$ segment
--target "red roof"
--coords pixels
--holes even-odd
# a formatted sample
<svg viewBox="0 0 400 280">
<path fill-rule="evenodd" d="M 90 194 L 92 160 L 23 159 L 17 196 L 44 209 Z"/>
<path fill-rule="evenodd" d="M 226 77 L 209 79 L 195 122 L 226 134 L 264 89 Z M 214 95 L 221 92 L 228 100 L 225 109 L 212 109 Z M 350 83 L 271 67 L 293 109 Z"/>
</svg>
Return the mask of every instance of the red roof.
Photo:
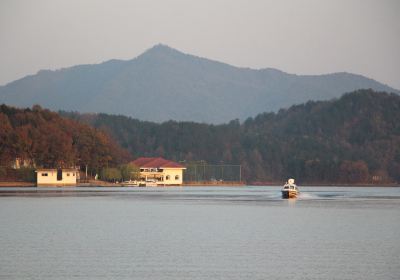
<svg viewBox="0 0 400 280">
<path fill-rule="evenodd" d="M 146 157 L 141 157 L 132 162 L 132 163 L 140 168 L 185 168 L 184 166 L 175 162 L 167 160 L 161 157 L 156 158 Z"/>
</svg>

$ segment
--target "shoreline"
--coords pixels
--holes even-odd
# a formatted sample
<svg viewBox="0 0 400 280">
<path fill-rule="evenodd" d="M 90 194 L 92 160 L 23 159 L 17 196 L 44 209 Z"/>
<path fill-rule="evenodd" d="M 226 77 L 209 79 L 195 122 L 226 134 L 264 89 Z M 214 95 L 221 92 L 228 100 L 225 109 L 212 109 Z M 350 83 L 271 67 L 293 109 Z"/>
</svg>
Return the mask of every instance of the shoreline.
<svg viewBox="0 0 400 280">
<path fill-rule="evenodd" d="M 28 182 L 22 182 L 14 181 L 12 182 L 0 182 L 0 188 L 3 187 L 19 187 L 23 188 L 30 187 L 36 187 L 36 183 Z"/>
<path fill-rule="evenodd" d="M 32 188 L 37 187 L 45 189 L 45 188 L 60 187 L 70 188 L 79 187 L 86 187 L 90 188 L 95 187 L 131 187 L 129 186 L 124 186 L 118 183 L 112 183 L 101 181 L 92 181 L 88 183 L 79 183 L 75 185 L 69 186 L 37 186 L 36 183 L 28 182 L 22 182 L 14 181 L 12 182 L 0 182 L 0 188 L 6 188 L 10 187 L 21 188 Z M 277 187 L 281 186 L 283 184 L 281 183 L 266 182 L 265 184 L 258 183 L 254 184 L 251 183 L 249 184 L 235 182 L 230 183 L 226 182 L 211 183 L 207 182 L 192 182 L 190 183 L 185 183 L 179 187 L 235 187 L 254 186 Z M 360 184 L 327 183 L 321 184 L 312 183 L 310 184 L 303 184 L 298 187 L 372 187 L 400 187 L 400 184 L 395 183 L 375 184 L 366 184 L 368 183 Z M 156 186 L 163 188 L 174 187 L 178 186 Z"/>
</svg>

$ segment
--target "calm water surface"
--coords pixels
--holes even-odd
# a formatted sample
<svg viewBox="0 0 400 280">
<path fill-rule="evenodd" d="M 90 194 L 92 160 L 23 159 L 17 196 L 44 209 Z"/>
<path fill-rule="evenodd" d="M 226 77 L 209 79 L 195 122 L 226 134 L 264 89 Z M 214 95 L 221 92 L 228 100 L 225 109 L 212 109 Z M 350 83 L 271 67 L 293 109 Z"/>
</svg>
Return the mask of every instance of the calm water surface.
<svg viewBox="0 0 400 280">
<path fill-rule="evenodd" d="M 302 187 L 300 197 L 296 200 L 281 200 L 279 187 L 240 187 L 232 188 L 220 187 L 184 188 L 65 188 L 46 189 L 26 188 L 0 188 L 0 279 L 240 279 L 400 279 L 400 188 L 377 188 Z"/>
</svg>

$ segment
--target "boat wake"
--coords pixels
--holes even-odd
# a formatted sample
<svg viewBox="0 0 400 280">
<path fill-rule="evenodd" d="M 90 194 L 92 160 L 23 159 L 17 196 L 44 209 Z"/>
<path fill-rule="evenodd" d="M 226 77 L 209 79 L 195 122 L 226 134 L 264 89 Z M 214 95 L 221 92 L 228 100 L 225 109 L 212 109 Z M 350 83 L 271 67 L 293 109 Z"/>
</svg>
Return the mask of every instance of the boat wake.
<svg viewBox="0 0 400 280">
<path fill-rule="evenodd" d="M 305 200 L 309 200 L 318 199 L 322 198 L 317 194 L 315 193 L 305 192 L 300 192 L 298 196 L 298 199 Z"/>
</svg>

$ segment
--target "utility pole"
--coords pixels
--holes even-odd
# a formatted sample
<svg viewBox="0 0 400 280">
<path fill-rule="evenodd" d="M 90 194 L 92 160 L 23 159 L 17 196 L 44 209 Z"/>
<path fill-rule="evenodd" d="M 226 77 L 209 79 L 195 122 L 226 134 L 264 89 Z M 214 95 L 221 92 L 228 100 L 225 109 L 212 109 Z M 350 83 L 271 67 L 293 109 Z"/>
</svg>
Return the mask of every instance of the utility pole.
<svg viewBox="0 0 400 280">
<path fill-rule="evenodd" d="M 203 161 L 203 181 L 206 181 L 205 176 L 205 161 Z"/>
</svg>

